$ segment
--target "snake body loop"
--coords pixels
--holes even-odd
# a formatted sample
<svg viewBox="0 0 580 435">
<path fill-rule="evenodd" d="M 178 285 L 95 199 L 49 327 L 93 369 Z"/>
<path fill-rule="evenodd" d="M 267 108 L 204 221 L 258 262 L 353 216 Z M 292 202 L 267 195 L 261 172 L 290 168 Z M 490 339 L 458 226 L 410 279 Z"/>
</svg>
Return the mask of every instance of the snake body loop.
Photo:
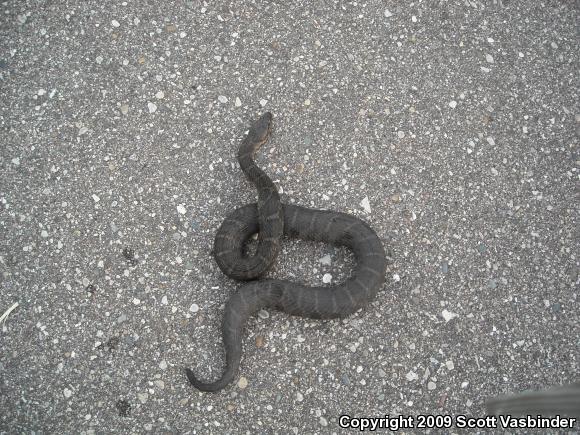
<svg viewBox="0 0 580 435">
<path fill-rule="evenodd" d="M 241 287 L 226 303 L 222 327 L 226 358 L 225 370 L 218 381 L 208 383 L 200 381 L 190 369 L 186 369 L 186 375 L 193 386 L 202 391 L 218 391 L 228 385 L 234 378 L 239 367 L 242 351 L 242 332 L 247 319 L 259 310 L 265 308 L 280 310 L 292 315 L 313 318 L 332 318 L 348 316 L 367 304 L 373 298 L 384 283 L 387 262 L 382 244 L 375 232 L 363 221 L 353 216 L 339 212 L 318 210 L 281 203 L 276 187 L 269 177 L 254 163 L 254 154 L 267 140 L 270 134 L 272 119 L 271 113 L 265 113 L 252 126 L 240 146 L 238 154 L 238 161 L 242 170 L 258 190 L 258 202 L 238 208 L 226 218 L 217 232 L 214 244 L 214 257 L 221 270 L 231 278 L 244 281 L 254 280 L 267 271 L 275 260 L 280 250 L 282 235 L 313 241 L 321 241 L 347 247 L 353 251 L 357 264 L 351 277 L 343 283 L 330 287 L 310 287 L 287 281 L 271 279 L 250 282 Z M 258 232 L 258 245 L 254 256 L 245 256 L 243 249 L 249 238 Z"/>
</svg>

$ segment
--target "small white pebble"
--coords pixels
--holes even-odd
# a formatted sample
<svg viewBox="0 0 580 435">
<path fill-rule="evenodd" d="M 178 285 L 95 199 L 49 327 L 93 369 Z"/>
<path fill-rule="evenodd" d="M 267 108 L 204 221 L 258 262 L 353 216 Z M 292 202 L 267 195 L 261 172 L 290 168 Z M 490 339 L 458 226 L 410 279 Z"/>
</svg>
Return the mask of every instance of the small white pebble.
<svg viewBox="0 0 580 435">
<path fill-rule="evenodd" d="M 417 380 L 419 378 L 418 374 L 412 371 L 409 371 L 406 375 L 405 374 L 406 378 L 409 382 Z"/>
<path fill-rule="evenodd" d="M 395 273 L 394 275 L 393 273 L 393 279 L 395 282 L 399 282 L 401 279 L 399 275 Z"/>
<path fill-rule="evenodd" d="M 371 209 L 368 197 L 366 195 L 360 203 L 361 207 L 362 206 L 366 213 L 370 214 L 371 213 Z"/>
<path fill-rule="evenodd" d="M 111 22 L 112 26 L 116 28 L 120 27 L 120 23 L 116 20 L 113 19 Z"/>
<path fill-rule="evenodd" d="M 16 158 L 11 159 L 12 164 L 16 165 L 14 166 L 19 166 L 20 164 L 20 158 L 18 157 L 14 157 Z"/>
<path fill-rule="evenodd" d="M 492 55 L 488 54 L 486 54 L 486 61 L 489 63 L 494 63 L 494 60 Z"/>
<path fill-rule="evenodd" d="M 262 107 L 264 107 L 267 103 L 268 101 L 264 99 L 261 99 L 260 102 L 259 102 Z"/>
<path fill-rule="evenodd" d="M 163 295 L 161 302 L 163 305 L 167 305 L 168 303 L 168 299 L 166 295 L 164 297 Z"/>
<path fill-rule="evenodd" d="M 385 17 L 388 18 L 392 17 L 393 15 L 394 14 L 387 9 L 385 9 L 384 14 Z"/>
<path fill-rule="evenodd" d="M 176 208 L 179 214 L 186 214 L 187 212 L 186 208 L 181 204 L 179 204 Z"/>
<path fill-rule="evenodd" d="M 242 103 L 239 97 L 236 97 L 235 100 L 235 107 L 241 107 Z"/>
<path fill-rule="evenodd" d="M 327 273 L 323 275 L 322 281 L 327 284 L 331 282 L 332 280 L 332 275 L 328 273 Z"/>
<path fill-rule="evenodd" d="M 72 395 L 73 394 L 71 390 L 67 388 L 66 387 L 63 391 L 63 394 L 65 398 L 70 398 Z"/>
<path fill-rule="evenodd" d="M 240 389 L 244 389 L 248 386 L 248 382 L 247 378 L 246 378 L 242 376 L 239 380 L 237 385 Z"/>
<path fill-rule="evenodd" d="M 444 309 L 441 314 L 441 316 L 446 320 L 444 321 L 448 322 L 459 315 L 455 314 L 457 313 L 453 313 L 445 309 Z"/>
<path fill-rule="evenodd" d="M 95 203 L 99 202 L 100 200 L 99 196 L 95 195 L 97 194 L 92 194 L 92 197 Z"/>
<path fill-rule="evenodd" d="M 434 390 L 436 388 L 436 384 L 434 382 L 430 381 L 431 382 L 428 382 L 427 386 L 428 390 Z"/>
<path fill-rule="evenodd" d="M 157 105 L 156 104 L 152 102 L 148 102 L 148 107 L 149 113 L 155 113 L 157 109 Z"/>
<path fill-rule="evenodd" d="M 102 56 L 97 56 L 95 60 L 97 64 L 101 64 L 103 60 L 104 60 Z"/>
<path fill-rule="evenodd" d="M 457 106 L 457 102 L 453 100 L 454 101 L 449 102 L 449 107 L 453 108 L 453 109 Z"/>
<path fill-rule="evenodd" d="M 446 365 L 446 366 L 448 370 L 452 370 L 454 369 L 454 365 L 453 361 L 449 360 L 448 360 L 445 365 Z"/>
<path fill-rule="evenodd" d="M 487 137 L 486 139 L 489 144 L 493 146 L 495 145 L 495 142 L 493 138 L 491 137 Z"/>
<path fill-rule="evenodd" d="M 156 98 L 159 99 L 163 99 L 164 97 L 165 96 L 163 91 L 158 91 L 155 95 Z"/>
<path fill-rule="evenodd" d="M 223 104 L 227 103 L 228 102 L 228 98 L 225 96 L 222 95 L 218 96 L 218 101 Z"/>
<path fill-rule="evenodd" d="M 132 301 L 133 304 L 135 305 L 139 305 L 141 301 L 138 298 L 134 298 Z"/>
<path fill-rule="evenodd" d="M 197 304 L 194 303 L 190 306 L 189 311 L 194 313 L 198 312 L 200 308 L 199 307 Z"/>
<path fill-rule="evenodd" d="M 319 259 L 319 262 L 324 265 L 331 265 L 331 256 L 328 254 Z"/>
<path fill-rule="evenodd" d="M 405 133 L 403 131 L 399 130 L 397 133 L 398 138 L 402 139 L 403 138 L 405 137 Z"/>
<path fill-rule="evenodd" d="M 167 368 L 168 366 L 166 360 L 162 360 L 159 364 L 159 368 L 162 370 L 168 369 Z"/>
<path fill-rule="evenodd" d="M 306 99 L 304 102 L 305 107 L 306 106 L 310 106 L 311 105 L 311 101 L 310 99 Z"/>
<path fill-rule="evenodd" d="M 187 36 L 186 32 L 182 32 L 184 31 L 180 32 L 180 38 L 185 38 Z"/>
<path fill-rule="evenodd" d="M 47 231 L 46 230 L 42 230 L 41 233 L 41 237 L 43 238 L 47 238 L 49 235 Z"/>
<path fill-rule="evenodd" d="M 416 16 L 412 16 L 411 20 L 412 20 L 413 23 L 416 23 L 417 22 L 417 18 Z"/>
<path fill-rule="evenodd" d="M 46 90 L 44 89 L 39 89 L 37 93 L 37 95 L 42 96 L 46 94 Z"/>
</svg>

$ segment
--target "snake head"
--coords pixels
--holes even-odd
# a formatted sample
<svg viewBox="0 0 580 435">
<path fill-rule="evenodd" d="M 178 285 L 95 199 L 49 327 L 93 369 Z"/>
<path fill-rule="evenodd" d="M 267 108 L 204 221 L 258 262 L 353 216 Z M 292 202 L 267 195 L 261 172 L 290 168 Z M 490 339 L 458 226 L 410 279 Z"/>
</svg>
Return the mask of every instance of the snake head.
<svg viewBox="0 0 580 435">
<path fill-rule="evenodd" d="M 248 138 L 253 145 L 253 151 L 256 152 L 267 140 L 271 130 L 273 116 L 270 112 L 266 112 L 252 125 L 248 133 Z"/>
</svg>

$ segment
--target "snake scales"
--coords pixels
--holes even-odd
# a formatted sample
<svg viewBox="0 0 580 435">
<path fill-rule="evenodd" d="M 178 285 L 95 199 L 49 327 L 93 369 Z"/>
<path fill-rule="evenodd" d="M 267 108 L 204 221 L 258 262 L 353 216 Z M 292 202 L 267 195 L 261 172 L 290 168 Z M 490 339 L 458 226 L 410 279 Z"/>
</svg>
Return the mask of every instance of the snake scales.
<svg viewBox="0 0 580 435">
<path fill-rule="evenodd" d="M 221 378 L 211 383 L 201 382 L 190 369 L 186 369 L 186 375 L 193 386 L 202 391 L 219 391 L 233 380 L 239 366 L 242 352 L 242 333 L 246 320 L 261 308 L 271 308 L 295 315 L 312 318 L 332 318 L 348 316 L 367 304 L 376 294 L 384 282 L 386 269 L 386 259 L 382 243 L 374 231 L 363 221 L 353 216 L 338 212 L 317 210 L 281 203 L 276 187 L 271 180 L 254 162 L 254 154 L 267 140 L 271 131 L 272 113 L 265 113 L 251 127 L 239 148 L 238 161 L 247 178 L 256 186 L 258 193 L 258 202 L 238 208 L 225 219 L 217 233 L 214 244 L 214 257 L 221 270 L 231 278 L 247 281 L 257 278 L 269 269 L 279 253 L 282 235 L 308 240 L 325 242 L 350 248 L 355 256 L 357 265 L 351 277 L 344 283 L 330 287 L 310 287 L 291 282 L 271 279 L 247 283 L 227 301 L 222 326 L 226 357 L 226 366 Z M 250 237 L 258 232 L 258 244 L 256 252 L 252 257 L 244 255 L 243 247 Z"/>
</svg>

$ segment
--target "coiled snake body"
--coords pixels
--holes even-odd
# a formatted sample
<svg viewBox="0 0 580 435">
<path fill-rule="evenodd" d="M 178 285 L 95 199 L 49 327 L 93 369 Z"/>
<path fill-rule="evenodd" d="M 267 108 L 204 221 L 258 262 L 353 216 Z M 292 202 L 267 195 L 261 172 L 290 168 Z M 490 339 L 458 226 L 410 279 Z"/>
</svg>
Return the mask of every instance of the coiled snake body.
<svg viewBox="0 0 580 435">
<path fill-rule="evenodd" d="M 265 113 L 253 124 L 238 151 L 238 161 L 243 171 L 258 190 L 258 202 L 238 208 L 225 219 L 217 233 L 214 244 L 214 256 L 221 270 L 230 277 L 239 280 L 254 280 L 270 268 L 280 250 L 281 237 L 285 235 L 313 241 L 322 241 L 351 248 L 355 256 L 357 265 L 351 277 L 343 283 L 332 287 L 310 287 L 291 282 L 273 279 L 251 282 L 243 286 L 226 303 L 222 327 L 226 356 L 226 366 L 221 378 L 211 384 L 199 381 L 190 369 L 186 369 L 186 375 L 193 386 L 202 391 L 216 391 L 222 389 L 233 380 L 239 366 L 242 350 L 242 333 L 246 320 L 261 308 L 272 308 L 293 315 L 314 318 L 332 318 L 348 316 L 368 303 L 376 294 L 384 282 L 387 263 L 382 243 L 374 231 L 363 221 L 353 216 L 338 212 L 317 210 L 281 203 L 276 187 L 270 179 L 254 162 L 254 153 L 268 140 L 272 119 L 271 113 Z M 254 256 L 244 256 L 243 246 L 254 233 L 258 233 L 258 245 Z"/>
</svg>

